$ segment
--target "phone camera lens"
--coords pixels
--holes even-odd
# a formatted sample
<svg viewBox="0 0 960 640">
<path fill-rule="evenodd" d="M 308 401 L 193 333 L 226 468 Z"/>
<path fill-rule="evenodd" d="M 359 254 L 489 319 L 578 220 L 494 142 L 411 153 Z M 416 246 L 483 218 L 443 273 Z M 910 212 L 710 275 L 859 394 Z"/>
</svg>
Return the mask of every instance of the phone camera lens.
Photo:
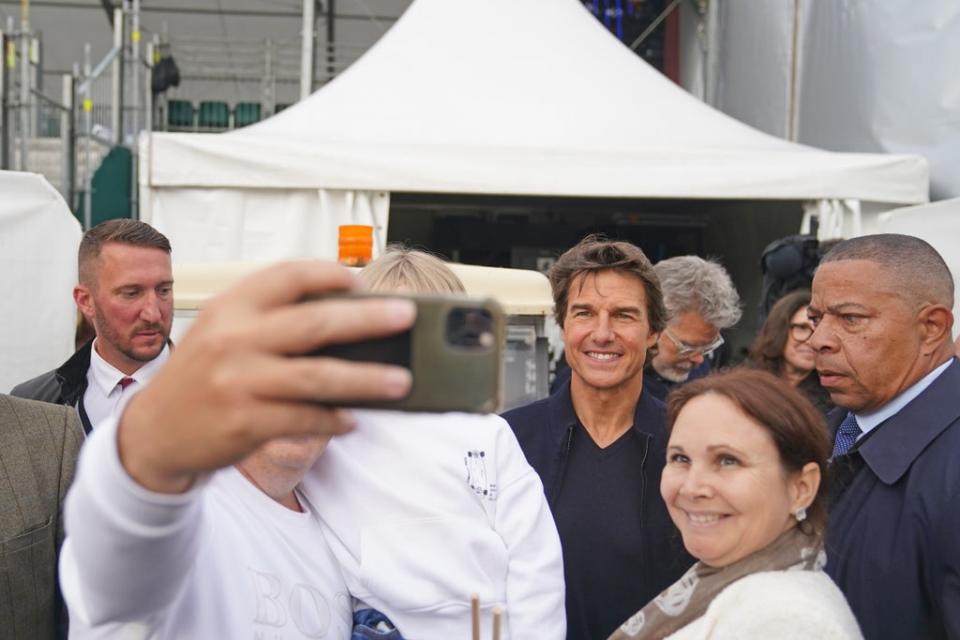
<svg viewBox="0 0 960 640">
<path fill-rule="evenodd" d="M 447 318 L 446 337 L 449 344 L 460 348 L 488 350 L 495 347 L 494 319 L 489 311 L 483 309 L 457 308 L 451 310 Z"/>
</svg>

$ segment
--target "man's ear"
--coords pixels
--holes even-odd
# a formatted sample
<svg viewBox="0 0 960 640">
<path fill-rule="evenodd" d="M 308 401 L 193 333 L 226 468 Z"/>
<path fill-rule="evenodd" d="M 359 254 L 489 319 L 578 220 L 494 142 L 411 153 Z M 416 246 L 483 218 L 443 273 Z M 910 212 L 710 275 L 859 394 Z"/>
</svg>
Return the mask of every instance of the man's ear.
<svg viewBox="0 0 960 640">
<path fill-rule="evenodd" d="M 73 289 L 73 297 L 77 307 L 92 325 L 95 314 L 95 308 L 91 291 L 85 285 L 79 284 Z"/>
<path fill-rule="evenodd" d="M 651 332 L 647 338 L 647 347 L 648 351 L 652 350 L 655 355 L 657 353 L 656 348 L 658 344 L 659 340 L 661 334 Z"/>
<path fill-rule="evenodd" d="M 921 342 L 924 355 L 929 355 L 940 349 L 944 342 L 952 341 L 953 316 L 951 310 L 941 304 L 933 304 L 923 307 L 918 314 L 918 322 L 921 332 Z"/>
</svg>

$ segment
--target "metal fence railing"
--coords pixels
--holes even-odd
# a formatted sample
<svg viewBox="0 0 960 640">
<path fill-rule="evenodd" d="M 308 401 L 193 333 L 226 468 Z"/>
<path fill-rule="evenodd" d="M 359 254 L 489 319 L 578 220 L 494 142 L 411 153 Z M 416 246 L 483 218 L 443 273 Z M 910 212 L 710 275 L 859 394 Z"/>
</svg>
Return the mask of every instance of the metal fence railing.
<svg viewBox="0 0 960 640">
<path fill-rule="evenodd" d="M 326 42 L 317 42 L 316 21 L 298 37 L 275 39 L 241 40 L 210 37 L 169 37 L 155 33 L 148 42 L 141 42 L 140 0 L 129 0 L 114 10 L 112 47 L 101 60 L 92 60 L 90 44 L 85 45 L 83 59 L 56 84 L 57 77 L 43 72 L 43 34 L 31 28 L 26 10 L 18 26 L 11 15 L 0 31 L 0 168 L 40 172 L 55 184 L 75 211 L 83 204 L 86 226 L 90 225 L 92 177 L 101 156 L 112 146 L 123 145 L 135 150 L 141 130 L 169 130 L 216 131 L 242 126 L 272 115 L 338 75 L 364 53 L 369 46 L 334 43 L 329 29 Z M 154 94 L 151 85 L 153 72 L 165 57 L 177 61 L 180 85 Z M 136 216 L 136 187 L 132 192 L 131 210 Z M 137 164 L 134 159 L 132 170 L 135 184 Z M 184 112 L 173 118 L 174 106 Z M 304 25 L 311 24 L 305 8 Z"/>
<path fill-rule="evenodd" d="M 75 63 L 72 73 L 64 74 L 59 92 L 43 85 L 42 34 L 31 29 L 25 15 L 18 27 L 10 16 L 0 35 L 0 49 L 3 53 L 0 74 L 0 168 L 42 173 L 57 186 L 72 209 L 77 210 L 83 204 L 85 226 L 90 227 L 91 205 L 91 183 L 96 165 L 109 147 L 118 145 L 135 146 L 138 132 L 149 124 L 150 102 L 150 65 L 140 56 L 139 33 L 126 37 L 130 27 L 138 21 L 125 2 L 124 7 L 115 9 L 113 47 L 103 59 L 94 64 L 87 44 L 82 66 Z"/>
<path fill-rule="evenodd" d="M 39 33 L 31 31 L 28 24 L 17 29 L 10 18 L 0 34 L 0 50 L 3 54 L 0 72 L 0 168 L 36 171 L 58 177 L 54 182 L 68 202 L 73 202 L 77 190 L 75 153 L 76 129 L 75 77 L 71 74 L 63 74 L 58 101 L 42 91 L 41 40 Z"/>
<path fill-rule="evenodd" d="M 199 38 L 171 37 L 157 43 L 154 50 L 173 57 L 179 70 L 180 85 L 167 91 L 158 103 L 155 118 L 157 128 L 204 130 L 204 126 L 195 121 L 192 125 L 173 124 L 165 116 L 170 101 L 186 101 L 198 108 L 200 101 L 220 100 L 230 103 L 254 103 L 260 105 L 264 118 L 299 100 L 301 77 L 301 40 L 294 38 L 282 39 L 234 40 L 212 37 Z M 322 86 L 348 67 L 366 51 L 367 47 L 358 45 L 338 45 L 329 53 L 325 46 L 314 48 L 314 87 Z"/>
</svg>

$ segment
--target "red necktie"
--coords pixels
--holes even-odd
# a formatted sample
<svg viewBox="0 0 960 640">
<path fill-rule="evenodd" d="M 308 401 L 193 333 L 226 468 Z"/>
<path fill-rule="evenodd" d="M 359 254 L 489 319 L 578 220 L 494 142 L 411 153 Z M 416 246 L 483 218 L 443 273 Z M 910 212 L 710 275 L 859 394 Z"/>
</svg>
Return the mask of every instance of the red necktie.
<svg viewBox="0 0 960 640">
<path fill-rule="evenodd" d="M 119 381 L 118 386 L 123 390 L 137 381 L 133 377 L 124 377 Z"/>
</svg>

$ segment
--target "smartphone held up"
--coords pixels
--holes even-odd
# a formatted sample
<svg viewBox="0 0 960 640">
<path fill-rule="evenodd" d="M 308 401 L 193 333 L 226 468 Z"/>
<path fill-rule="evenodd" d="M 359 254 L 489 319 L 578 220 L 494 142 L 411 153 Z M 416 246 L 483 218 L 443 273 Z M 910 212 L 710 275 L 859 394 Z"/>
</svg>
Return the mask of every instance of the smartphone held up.
<svg viewBox="0 0 960 640">
<path fill-rule="evenodd" d="M 392 336 L 324 347 L 308 355 L 397 365 L 410 369 L 412 376 L 412 386 L 408 395 L 400 400 L 374 402 L 360 401 L 350 406 L 421 412 L 437 412 L 458 411 L 476 413 L 496 412 L 502 405 L 502 366 L 501 357 L 504 341 L 504 316 L 500 305 L 492 299 L 476 299 L 453 296 L 357 293 L 340 295 L 375 297 L 408 297 L 415 302 L 417 310 L 416 321 L 411 329 Z"/>
</svg>

